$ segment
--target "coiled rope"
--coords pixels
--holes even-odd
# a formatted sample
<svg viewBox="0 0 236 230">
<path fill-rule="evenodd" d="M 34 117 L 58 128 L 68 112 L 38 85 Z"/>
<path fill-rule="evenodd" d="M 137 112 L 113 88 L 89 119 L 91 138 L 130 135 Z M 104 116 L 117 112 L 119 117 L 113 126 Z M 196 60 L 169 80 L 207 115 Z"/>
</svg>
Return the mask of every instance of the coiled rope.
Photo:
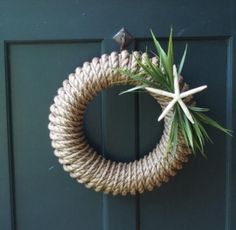
<svg viewBox="0 0 236 230">
<path fill-rule="evenodd" d="M 142 193 L 146 190 L 152 191 L 154 187 L 160 186 L 163 182 L 167 182 L 171 176 L 175 175 L 177 170 L 182 168 L 183 162 L 187 162 L 190 150 L 186 145 L 184 139 L 180 133 L 178 135 L 178 142 L 177 149 L 175 154 L 168 152 L 167 148 L 173 113 L 171 110 L 165 118 L 163 134 L 160 141 L 152 151 L 141 159 L 126 163 L 116 162 L 106 159 L 98 153 L 87 143 L 83 127 L 83 117 L 88 103 L 102 90 L 114 85 L 114 82 L 123 82 L 127 80 L 127 77 L 120 74 L 117 70 L 119 68 L 135 71 L 141 71 L 135 59 L 140 56 L 143 61 L 147 54 L 145 53 L 141 55 L 138 51 L 130 54 L 126 50 L 119 53 L 113 52 L 109 55 L 104 54 L 99 58 L 93 58 L 91 62 L 85 62 L 82 68 L 78 67 L 74 74 L 70 74 L 68 79 L 63 82 L 63 87 L 58 89 L 58 94 L 54 99 L 54 104 L 50 106 L 49 124 L 50 136 L 54 150 L 54 154 L 57 156 L 65 171 L 69 172 L 70 176 L 75 179 L 80 183 L 84 183 L 86 187 L 95 189 L 95 191 L 101 191 L 115 195 L 120 194 L 122 195 Z M 163 110 L 170 99 L 163 96 L 152 95 L 161 106 Z M 157 58 L 151 58 L 153 63 L 158 64 Z"/>
</svg>

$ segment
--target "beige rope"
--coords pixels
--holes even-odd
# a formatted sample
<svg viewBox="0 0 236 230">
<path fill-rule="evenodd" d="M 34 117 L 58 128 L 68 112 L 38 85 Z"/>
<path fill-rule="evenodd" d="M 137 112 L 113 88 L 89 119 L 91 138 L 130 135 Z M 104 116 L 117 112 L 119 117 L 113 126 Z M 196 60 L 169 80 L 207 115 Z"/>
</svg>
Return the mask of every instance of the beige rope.
<svg viewBox="0 0 236 230">
<path fill-rule="evenodd" d="M 94 58 L 90 63 L 86 61 L 81 69 L 79 66 L 74 74 L 70 74 L 68 80 L 63 81 L 63 87 L 58 90 L 58 94 L 54 99 L 54 104 L 50 107 L 49 124 L 50 136 L 55 155 L 57 156 L 65 171 L 69 172 L 70 176 L 75 179 L 80 183 L 84 183 L 86 187 L 93 188 L 97 191 L 101 191 L 115 195 L 119 194 L 123 195 L 141 193 L 147 190 L 151 191 L 154 187 L 159 186 L 164 182 L 168 181 L 170 177 L 175 175 L 177 170 L 182 168 L 182 163 L 187 161 L 187 155 L 191 153 L 189 149 L 186 145 L 182 136 L 178 134 L 178 144 L 176 154 L 174 155 L 166 151 L 171 125 L 172 111 L 165 117 L 163 134 L 160 141 L 152 151 L 141 159 L 128 163 L 123 163 L 111 161 L 106 159 L 100 155 L 87 143 L 83 129 L 83 118 L 86 107 L 91 100 L 101 91 L 106 88 L 112 86 L 114 82 L 127 80 L 127 77 L 119 74 L 116 68 L 126 68 L 135 71 L 142 71 L 138 66 L 135 57 L 142 55 L 137 52 L 130 54 L 125 50 L 120 53 L 113 52 L 109 55 L 104 54 L 100 58 Z M 152 95 L 163 109 L 166 105 L 169 99 L 165 97 Z M 157 59 L 153 58 L 153 63 L 157 64 Z M 140 57 L 144 59 L 146 52 Z"/>
</svg>

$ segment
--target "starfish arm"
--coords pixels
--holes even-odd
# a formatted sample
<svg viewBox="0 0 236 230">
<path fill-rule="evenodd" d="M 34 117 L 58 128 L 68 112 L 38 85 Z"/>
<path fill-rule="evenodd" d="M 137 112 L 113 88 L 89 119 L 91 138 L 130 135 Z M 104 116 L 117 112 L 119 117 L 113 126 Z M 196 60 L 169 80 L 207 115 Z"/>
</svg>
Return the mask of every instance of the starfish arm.
<svg viewBox="0 0 236 230">
<path fill-rule="evenodd" d="M 175 98 L 171 101 L 170 102 L 166 107 L 161 114 L 158 119 L 158 121 L 162 120 L 166 115 L 172 108 L 177 101 L 177 99 Z"/>
<path fill-rule="evenodd" d="M 175 65 L 173 65 L 173 69 L 174 83 L 174 90 L 176 95 L 179 95 L 180 92 L 179 88 L 178 77 L 177 70 Z"/>
<path fill-rule="evenodd" d="M 192 124 L 194 124 L 193 118 L 192 117 L 187 107 L 181 99 L 179 99 L 178 102 L 179 103 L 187 118 L 189 119 Z"/>
<path fill-rule="evenodd" d="M 154 88 L 149 87 L 145 87 L 146 90 L 155 94 L 169 97 L 173 98 L 174 96 L 174 94 L 166 91 Z"/>
<path fill-rule="evenodd" d="M 180 94 L 180 98 L 184 98 L 190 95 L 195 94 L 206 89 L 207 87 L 207 85 L 203 85 L 205 86 L 201 86 L 187 91 Z"/>
</svg>

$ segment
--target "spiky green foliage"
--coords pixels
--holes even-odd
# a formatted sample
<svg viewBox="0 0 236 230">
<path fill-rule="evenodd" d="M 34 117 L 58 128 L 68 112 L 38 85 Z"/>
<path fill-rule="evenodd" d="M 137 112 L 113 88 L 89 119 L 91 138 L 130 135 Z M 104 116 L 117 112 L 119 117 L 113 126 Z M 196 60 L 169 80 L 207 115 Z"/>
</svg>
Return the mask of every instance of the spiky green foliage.
<svg viewBox="0 0 236 230">
<path fill-rule="evenodd" d="M 211 118 L 204 113 L 208 111 L 208 109 L 190 106 L 188 108 L 194 120 L 194 125 L 189 121 L 177 102 L 174 107 L 173 117 L 171 127 L 169 142 L 169 147 L 168 151 L 170 151 L 174 154 L 176 150 L 178 142 L 178 135 L 182 134 L 188 147 L 195 153 L 199 150 L 205 157 L 204 150 L 204 146 L 207 140 L 208 141 L 212 142 L 205 128 L 205 124 L 209 125 L 225 133 L 226 134 L 230 135 L 233 133 L 229 130 L 224 128 Z M 144 71 L 135 73 L 128 70 L 119 70 L 122 74 L 127 75 L 129 79 L 137 84 L 138 82 L 138 86 L 132 88 L 121 93 L 121 94 L 143 89 L 146 87 L 152 87 L 173 92 L 174 88 L 174 78 L 173 73 L 174 57 L 172 33 L 172 29 L 171 28 L 168 44 L 167 54 L 162 47 L 152 31 L 151 33 L 156 51 L 155 55 L 156 55 L 159 60 L 159 65 L 153 64 L 147 56 L 144 61 L 137 59 L 137 63 Z M 178 68 L 178 75 L 180 76 L 185 60 L 187 51 L 187 44 L 185 49 Z"/>
</svg>

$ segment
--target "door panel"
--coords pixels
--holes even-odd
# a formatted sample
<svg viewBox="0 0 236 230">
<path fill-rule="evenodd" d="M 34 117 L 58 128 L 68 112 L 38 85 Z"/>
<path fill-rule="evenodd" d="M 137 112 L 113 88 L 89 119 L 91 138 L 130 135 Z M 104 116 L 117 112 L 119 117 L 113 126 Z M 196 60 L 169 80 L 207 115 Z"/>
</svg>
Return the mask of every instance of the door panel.
<svg viewBox="0 0 236 230">
<path fill-rule="evenodd" d="M 20 229 L 75 229 L 76 224 L 84 228 L 100 228 L 102 222 L 100 211 L 102 204 L 102 195 L 88 190 L 81 186 L 80 192 L 76 184 L 61 170 L 61 166 L 55 161 L 55 157 L 50 153 L 51 149 L 48 137 L 48 132 L 47 128 L 49 108 L 56 90 L 60 87 L 63 80 L 68 73 L 74 69 L 77 65 L 82 63 L 85 55 L 87 59 L 95 55 L 100 54 L 101 45 L 99 41 L 97 42 L 59 43 L 19 44 L 9 44 L 8 48 L 10 76 L 9 76 L 11 97 L 12 131 L 14 170 L 14 188 L 17 228 Z M 88 223 L 86 219 L 90 215 L 94 216 L 93 221 Z M 93 126 L 95 132 L 100 133 L 100 127 Z M 98 101 L 93 104 L 94 110 L 97 106 L 99 112 Z M 100 136 L 99 134 L 94 137 L 99 141 Z M 91 203 L 88 207 L 87 203 Z"/>
<path fill-rule="evenodd" d="M 230 188 L 225 184 L 226 170 L 226 155 L 227 151 L 226 138 L 223 134 L 211 129 L 207 129 L 214 141 L 214 145 L 207 145 L 206 149 L 207 159 L 201 156 L 191 157 L 189 162 L 169 183 L 152 193 L 146 193 L 140 197 L 141 223 L 141 229 L 154 229 L 158 226 L 164 229 L 175 229 L 176 225 L 181 227 L 181 229 L 209 229 L 209 225 L 213 229 L 224 229 L 226 208 L 225 203 L 225 196 Z M 214 117 L 223 124 L 226 125 L 226 109 L 227 99 L 227 52 L 229 43 L 227 39 L 212 39 L 193 39 L 176 41 L 176 53 L 183 49 L 183 44 L 188 42 L 189 48 L 184 70 L 182 73 L 185 78 L 185 81 L 194 86 L 208 84 L 208 90 L 201 94 L 195 96 L 196 100 L 204 107 L 211 107 L 210 115 Z M 141 107 L 146 105 L 141 101 L 140 122 L 140 148 L 141 154 L 146 151 L 145 146 L 154 146 L 155 142 L 155 130 L 147 135 L 146 129 L 152 130 L 155 125 L 156 120 L 151 124 L 143 123 L 142 113 L 147 116 L 150 112 Z M 138 43 L 138 49 L 142 50 L 144 45 L 149 44 L 145 41 Z M 220 103 L 217 102 L 216 96 L 220 99 Z"/>
<path fill-rule="evenodd" d="M 187 57 L 183 71 L 184 80 L 192 87 L 207 84 L 209 89 L 195 97 L 199 105 L 211 108 L 210 115 L 229 128 L 234 129 L 235 105 L 236 90 L 234 81 L 235 45 L 235 3 L 228 1 L 161 1 L 92 1 L 40 1 L 33 3 L 27 0 L 21 1 L 0 1 L 2 12 L 0 16 L 0 117 L 1 121 L 0 132 L 0 229 L 7 230 L 58 229 L 149 230 L 161 228 L 165 230 L 180 229 L 201 229 L 232 230 L 236 228 L 236 181 L 236 169 L 234 152 L 235 141 L 212 129 L 207 129 L 215 144 L 206 146 L 207 159 L 199 155 L 190 157 L 189 161 L 179 173 L 167 183 L 154 191 L 135 196 L 113 196 L 95 192 L 86 188 L 72 179 L 64 171 L 53 154 L 47 129 L 49 108 L 58 89 L 66 77 L 85 61 L 90 61 L 92 57 L 120 49 L 111 37 L 122 27 L 124 27 L 136 38 L 128 49 L 145 51 L 146 47 L 153 49 L 149 31 L 151 27 L 165 46 L 171 24 L 174 28 L 176 64 L 180 59 L 186 42 L 189 46 Z M 99 94 L 89 105 L 86 112 L 84 127 L 89 143 L 107 158 L 124 162 L 140 158 L 151 151 L 160 138 L 163 128 L 163 122 L 158 123 L 157 118 L 161 110 L 159 105 L 148 94 L 138 93 L 117 96 L 127 86 L 109 88 Z"/>
<path fill-rule="evenodd" d="M 206 149 L 207 159 L 201 156 L 191 157 L 189 162 L 185 165 L 184 169 L 180 172 L 167 184 L 154 192 L 150 194 L 147 193 L 142 196 L 140 201 L 141 213 L 141 229 L 156 229 L 156 225 L 166 229 L 175 229 L 176 226 L 181 226 L 181 229 L 209 229 L 209 225 L 214 229 L 224 229 L 226 208 L 225 197 L 229 188 L 225 183 L 226 173 L 226 159 L 227 153 L 226 138 L 223 134 L 209 128 L 208 130 L 214 141 L 214 145 L 207 145 Z M 208 90 L 194 97 L 204 107 L 211 107 L 210 115 L 214 116 L 222 124 L 226 125 L 226 114 L 227 94 L 226 90 L 227 80 L 227 60 L 228 40 L 216 38 L 206 39 L 197 39 L 191 38 L 188 42 L 189 46 L 188 55 L 187 60 L 182 74 L 190 85 L 195 86 L 207 84 Z M 140 140 L 152 139 L 140 129 Z M 176 41 L 176 46 L 182 46 L 186 41 Z M 218 104 L 216 97 L 220 100 Z M 158 215 L 158 219 L 154 218 Z"/>
</svg>

